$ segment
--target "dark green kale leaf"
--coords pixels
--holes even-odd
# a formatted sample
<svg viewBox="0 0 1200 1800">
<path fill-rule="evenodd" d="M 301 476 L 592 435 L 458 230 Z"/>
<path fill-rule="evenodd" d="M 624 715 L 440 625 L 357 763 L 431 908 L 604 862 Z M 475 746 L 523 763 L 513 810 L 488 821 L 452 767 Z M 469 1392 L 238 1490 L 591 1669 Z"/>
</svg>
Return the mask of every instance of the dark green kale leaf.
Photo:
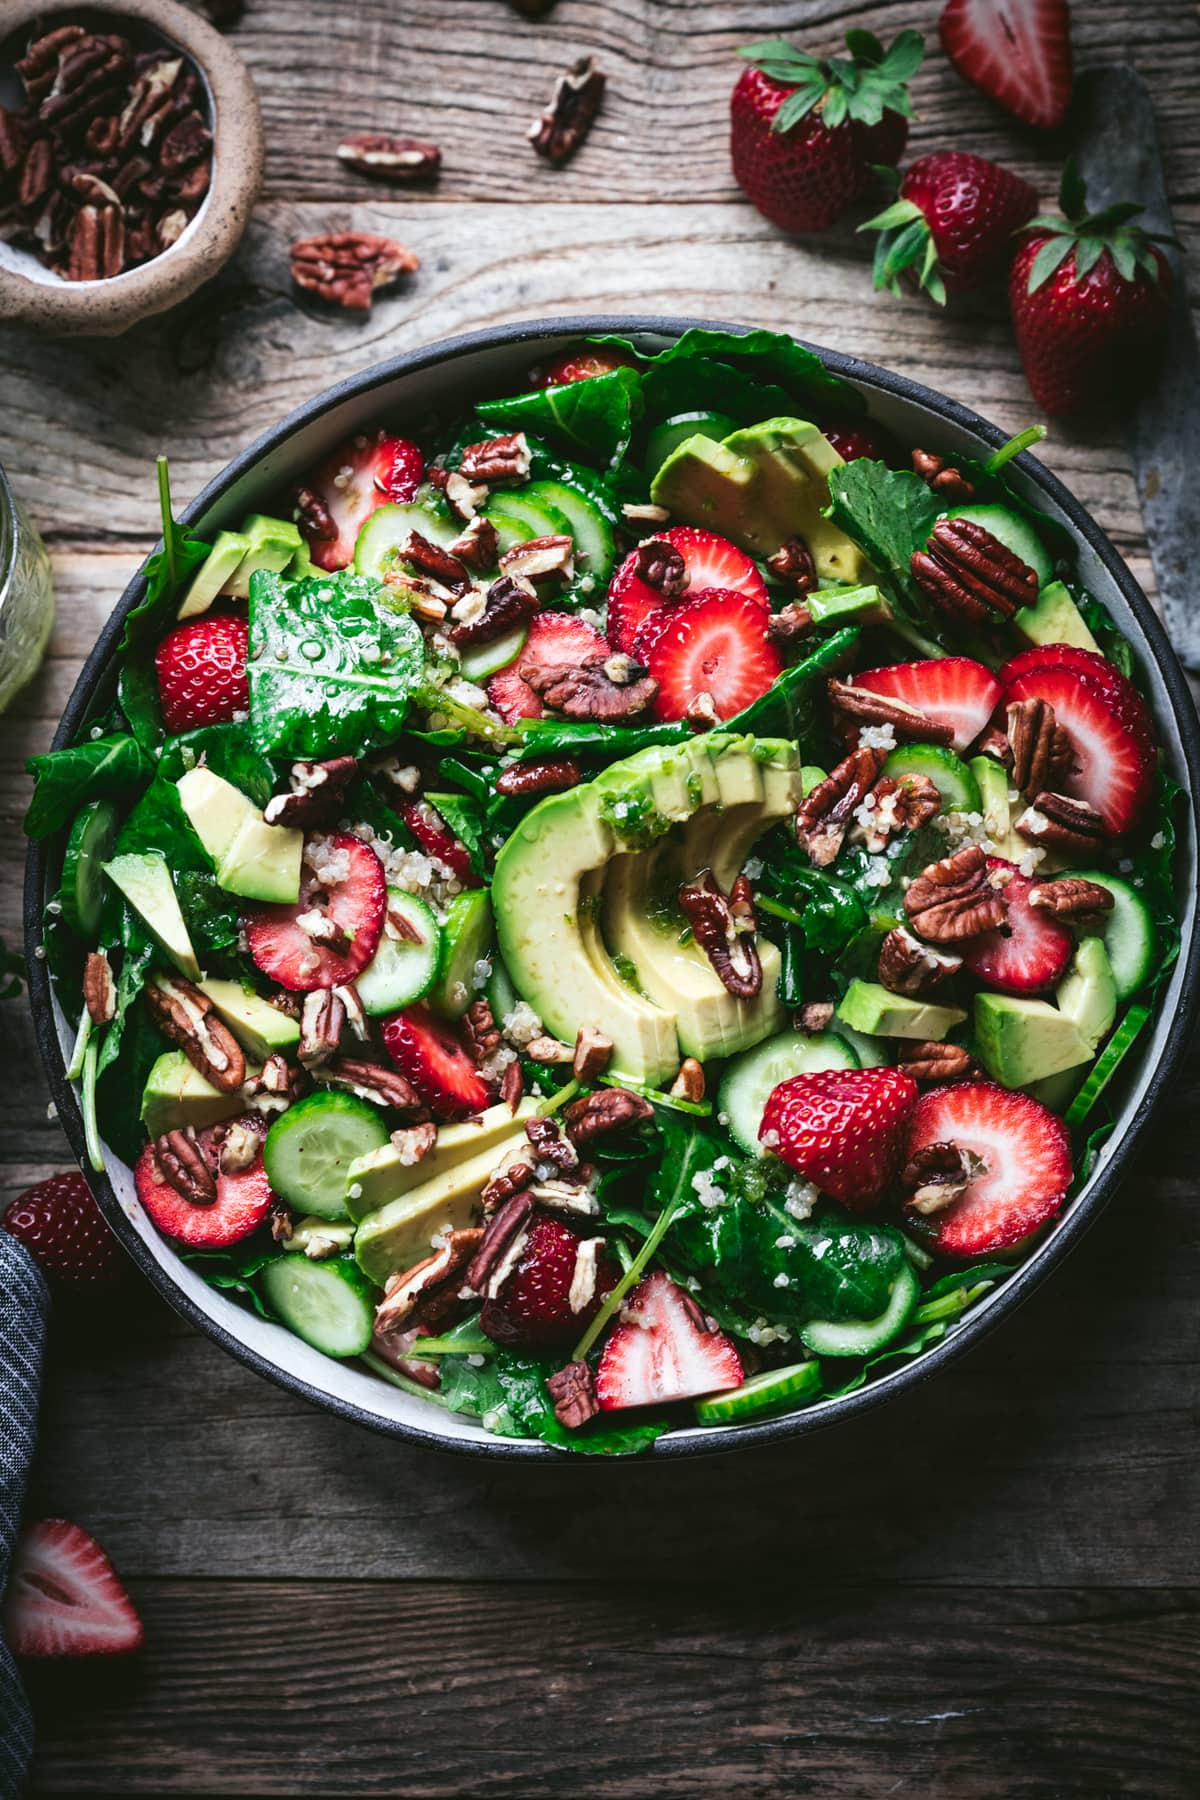
<svg viewBox="0 0 1200 1800">
<path fill-rule="evenodd" d="M 593 378 L 480 403 L 476 411 L 491 430 L 536 432 L 569 455 L 577 454 L 612 471 L 621 467 L 642 414 L 641 377 L 635 369 L 623 367 Z"/>
<path fill-rule="evenodd" d="M 102 796 L 130 800 L 143 789 L 155 770 L 152 760 L 131 734 L 109 734 L 66 748 L 30 758 L 25 766 L 35 779 L 35 792 L 25 819 L 25 831 L 30 838 L 43 839 L 68 824 L 86 801 Z"/>
<path fill-rule="evenodd" d="M 248 667 L 252 737 L 258 752 L 305 758 L 324 758 L 381 747 L 398 737 L 424 668 L 424 642 L 415 620 L 389 603 L 386 590 L 377 582 L 346 572 L 289 581 L 259 570 L 250 579 Z"/>
</svg>

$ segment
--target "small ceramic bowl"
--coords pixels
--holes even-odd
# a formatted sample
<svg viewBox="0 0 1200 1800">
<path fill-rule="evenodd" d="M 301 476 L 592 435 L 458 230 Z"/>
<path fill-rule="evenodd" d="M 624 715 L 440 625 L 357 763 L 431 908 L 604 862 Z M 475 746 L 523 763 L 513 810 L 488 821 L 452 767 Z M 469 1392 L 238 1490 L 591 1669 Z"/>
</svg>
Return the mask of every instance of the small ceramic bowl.
<svg viewBox="0 0 1200 1800">
<path fill-rule="evenodd" d="M 240 57 L 209 23 L 174 0 L 119 0 L 119 4 L 95 8 L 65 0 L 0 0 L 0 101 L 19 105 L 23 96 L 12 68 L 34 30 L 40 33 L 76 19 L 102 29 L 127 31 L 140 45 L 160 42 L 185 54 L 201 78 L 213 140 L 212 180 L 200 209 L 174 244 L 151 260 L 108 279 L 70 282 L 43 266 L 29 250 L 0 241 L 0 320 L 52 336 L 74 335 L 115 336 L 184 300 L 223 266 L 239 243 L 261 184 L 264 154 L 260 104 L 250 75 Z"/>
</svg>

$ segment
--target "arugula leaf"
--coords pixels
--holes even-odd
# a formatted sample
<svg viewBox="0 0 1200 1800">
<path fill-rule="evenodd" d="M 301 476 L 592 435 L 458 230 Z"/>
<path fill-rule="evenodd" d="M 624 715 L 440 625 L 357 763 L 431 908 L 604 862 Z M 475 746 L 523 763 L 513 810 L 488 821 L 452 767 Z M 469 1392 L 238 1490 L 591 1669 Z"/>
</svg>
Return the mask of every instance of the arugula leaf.
<svg viewBox="0 0 1200 1800">
<path fill-rule="evenodd" d="M 252 738 L 259 753 L 322 758 L 377 748 L 395 739 L 403 726 L 412 693 L 424 670 L 424 642 L 415 620 L 391 606 L 380 584 L 348 572 L 290 581 L 261 569 L 251 577 L 249 605 L 249 677 Z"/>
<path fill-rule="evenodd" d="M 913 472 L 891 470 L 886 464 L 863 458 L 836 468 L 829 475 L 830 504 L 827 515 L 861 547 L 879 573 L 886 577 L 919 618 L 925 618 L 929 607 L 908 571 L 913 552 L 924 547 L 942 506 L 926 482 Z"/>
<path fill-rule="evenodd" d="M 538 433 L 569 453 L 579 453 L 615 471 L 624 460 L 643 409 L 640 374 L 636 369 L 621 367 L 597 377 L 480 403 L 476 411 L 489 427 Z"/>
<path fill-rule="evenodd" d="M 30 758 L 25 766 L 35 779 L 35 792 L 25 817 L 25 831 L 30 838 L 43 839 L 69 823 L 85 802 L 98 796 L 130 798 L 144 787 L 154 772 L 154 763 L 131 734 L 115 733 L 90 739 L 81 744 Z"/>
<path fill-rule="evenodd" d="M 146 590 L 143 600 L 127 616 L 120 646 L 122 652 L 157 639 L 173 617 L 180 590 L 208 556 L 210 547 L 175 522 L 172 511 L 167 459 L 161 455 L 157 460 L 158 485 L 163 532 L 160 549 L 148 558 L 143 568 Z"/>
<path fill-rule="evenodd" d="M 264 1319 L 275 1320 L 278 1316 L 262 1295 L 255 1279 L 261 1270 L 283 1253 L 280 1246 L 274 1243 L 264 1244 L 258 1233 L 250 1239 L 223 1251 L 181 1251 L 182 1260 L 197 1271 L 207 1284 L 217 1289 L 231 1292 L 247 1302 Z"/>
<path fill-rule="evenodd" d="M 215 774 L 235 786 L 257 806 L 263 809 L 275 790 L 275 773 L 270 761 L 255 749 L 249 725 L 243 722 L 229 722 L 199 728 L 168 738 L 163 746 L 158 768 L 158 775 L 174 783 L 201 761 Z"/>
<path fill-rule="evenodd" d="M 618 344 L 637 353 L 647 369 L 666 366 L 678 361 L 717 360 L 760 381 L 776 384 L 788 394 L 792 407 L 799 406 L 802 417 L 809 411 L 821 418 L 861 416 L 866 404 L 856 388 L 828 370 L 814 352 L 787 335 L 761 330 L 740 334 L 702 327 L 690 329 L 664 350 L 651 355 L 620 336 L 605 336 L 592 341 Z M 696 405 L 709 406 L 699 374 L 696 385 Z"/>
</svg>

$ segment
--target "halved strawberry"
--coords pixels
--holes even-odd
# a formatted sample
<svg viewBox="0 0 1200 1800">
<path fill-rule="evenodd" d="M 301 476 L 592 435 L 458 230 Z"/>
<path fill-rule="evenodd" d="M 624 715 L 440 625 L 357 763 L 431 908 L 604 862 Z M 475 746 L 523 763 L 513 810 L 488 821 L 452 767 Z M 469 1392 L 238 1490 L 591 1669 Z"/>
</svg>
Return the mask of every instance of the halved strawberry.
<svg viewBox="0 0 1200 1800">
<path fill-rule="evenodd" d="M 959 74 L 1025 123 L 1044 128 L 1056 128 L 1065 118 L 1073 87 L 1069 0 L 949 0 L 938 21 L 942 47 Z"/>
<path fill-rule="evenodd" d="M 312 559 L 319 567 L 331 571 L 346 567 L 353 559 L 358 534 L 366 520 L 381 505 L 412 500 L 424 474 L 424 458 L 419 446 L 409 440 L 389 436 L 381 430 L 373 435 L 359 435 L 335 449 L 296 492 L 296 510 L 299 527 L 309 545 Z"/>
<path fill-rule="evenodd" d="M 480 879 L 472 869 L 469 850 L 451 831 L 435 808 L 425 800 L 398 802 L 396 810 L 426 854 L 445 864 L 465 886 L 474 887 L 481 885 Z"/>
<path fill-rule="evenodd" d="M 612 1258 L 586 1250 L 580 1258 L 581 1236 L 565 1224 L 546 1215 L 534 1215 L 518 1261 L 496 1295 L 485 1302 L 480 1317 L 481 1330 L 496 1343 L 511 1346 L 567 1345 L 587 1327 L 621 1275 Z M 577 1307 L 571 1307 L 573 1289 Z"/>
<path fill-rule="evenodd" d="M 441 1119 L 454 1119 L 480 1112 L 492 1102 L 492 1093 L 463 1044 L 450 1026 L 434 1018 L 424 1006 L 416 1005 L 385 1020 L 382 1027 L 383 1042 L 394 1063 L 423 1101 Z"/>
<path fill-rule="evenodd" d="M 246 908 L 245 931 L 251 956 L 263 973 L 290 991 L 307 991 L 351 983 L 373 957 L 383 928 L 386 905 L 386 879 L 377 854 L 354 835 L 339 833 L 321 841 L 321 862 L 318 870 L 306 859 L 314 853 L 306 850 L 299 900 L 293 904 L 273 904 Z M 338 935 L 333 943 L 320 941 L 328 920 Z"/>
<path fill-rule="evenodd" d="M 767 612 L 757 599 L 743 593 L 715 590 L 672 606 L 667 621 L 648 653 L 647 668 L 660 687 L 654 704 L 659 718 L 666 721 L 682 719 L 692 701 L 705 692 L 711 695 L 719 718 L 726 721 L 766 692 L 782 672 L 783 661 L 777 648 L 766 635 Z"/>
<path fill-rule="evenodd" d="M 673 546 L 683 558 L 687 581 L 677 601 L 697 597 L 702 591 L 714 589 L 745 595 L 759 602 L 764 611 L 770 609 L 766 585 L 753 559 L 720 535 L 701 528 L 682 526 L 654 534 Z M 648 614 L 664 606 L 663 592 L 642 580 L 637 572 L 638 554 L 633 550 L 616 571 L 609 586 L 606 630 L 611 644 L 618 650 L 634 655 L 634 637 Z"/>
<path fill-rule="evenodd" d="M 983 665 L 967 657 L 950 657 L 897 664 L 854 674 L 854 685 L 911 704 L 937 723 L 948 725 L 954 731 L 953 748 L 961 755 L 984 730 L 1002 694 L 1001 682 Z"/>
<path fill-rule="evenodd" d="M 913 1114 L 906 1145 L 906 1159 L 935 1144 L 952 1144 L 980 1158 L 984 1165 L 959 1198 L 923 1221 L 936 1249 L 947 1255 L 972 1257 L 1011 1248 L 1060 1211 L 1072 1177 L 1069 1135 L 1061 1120 L 1034 1099 L 988 1082 L 968 1082 L 935 1088 L 922 1095 Z"/>
<path fill-rule="evenodd" d="M 47 1657 L 127 1654 L 141 1647 L 145 1633 L 137 1610 L 102 1546 L 81 1527 L 63 1518 L 48 1518 L 33 1523 L 17 1538 L 3 1614 L 4 1637 L 11 1652 L 21 1657 Z"/>
<path fill-rule="evenodd" d="M 638 367 L 638 360 L 634 354 L 616 345 L 595 345 L 584 343 L 568 348 L 546 364 L 536 368 L 530 372 L 530 386 L 537 388 L 565 385 L 610 373 L 621 367 Z"/>
<path fill-rule="evenodd" d="M 596 1372 L 596 1395 L 601 1410 L 614 1410 L 673 1402 L 737 1388 L 745 1381 L 743 1364 L 734 1343 L 718 1329 L 710 1328 L 695 1299 L 660 1270 L 648 1275 L 626 1300 L 617 1325 L 612 1329 L 604 1345 Z"/>
<path fill-rule="evenodd" d="M 215 1178 L 216 1200 L 207 1204 L 193 1203 L 163 1178 L 154 1143 L 145 1145 L 134 1171 L 137 1197 L 159 1232 L 196 1249 L 220 1249 L 248 1237 L 262 1224 L 274 1197 L 267 1178 L 261 1151 L 247 1168 L 227 1173 L 220 1171 L 220 1145 L 228 1133 L 240 1126 L 264 1140 L 268 1124 L 259 1114 L 249 1113 L 230 1124 L 209 1127 L 197 1134 L 196 1145 Z"/>
<path fill-rule="evenodd" d="M 518 672 L 520 667 L 532 664 L 546 668 L 577 664 L 585 658 L 609 650 L 605 640 L 590 626 L 568 613 L 551 610 L 537 614 L 532 620 L 525 643 L 512 662 L 489 679 L 487 685 L 488 701 L 510 725 L 522 718 L 544 717 L 545 708 L 540 698 Z"/>
<path fill-rule="evenodd" d="M 155 655 L 155 669 L 164 724 L 169 733 L 176 734 L 202 726 L 228 722 L 250 706 L 247 674 L 248 626 L 244 616 L 215 611 L 175 627 L 161 640 Z"/>
<path fill-rule="evenodd" d="M 1037 883 L 1021 874 L 1012 864 L 1000 858 L 988 857 L 988 872 L 1003 871 L 1011 876 L 1002 891 L 1006 906 L 1006 925 L 970 939 L 961 946 L 965 966 L 979 981 L 1000 992 L 1015 995 L 1040 993 L 1055 986 L 1065 972 L 1075 946 L 1072 932 L 1053 915 L 1029 906 L 1028 893 Z"/>
<path fill-rule="evenodd" d="M 873 1204 L 893 1177 L 901 1155 L 905 1131 L 918 1094 L 916 1081 L 900 1070 L 883 1066 L 859 1070 L 827 1070 L 791 1077 L 770 1092 L 764 1110 L 759 1140 L 820 1190 L 847 1205 L 861 1210 Z"/>
<path fill-rule="evenodd" d="M 1114 665 L 1085 651 L 1075 650 L 1055 660 L 1028 664 L 1022 655 L 1003 670 L 1005 702 L 1039 697 L 1053 708 L 1056 723 L 1068 733 L 1075 767 L 1060 781 L 1061 791 L 1090 803 L 1100 814 L 1108 831 L 1117 836 L 1131 829 L 1143 814 L 1152 794 L 1157 755 L 1151 716 L 1141 695 Z"/>
<path fill-rule="evenodd" d="M 903 468 L 908 466 L 908 460 L 900 451 L 895 441 L 885 429 L 874 421 L 849 420 L 823 425 L 823 434 L 845 463 L 864 458 L 883 462 L 891 467 Z"/>
</svg>

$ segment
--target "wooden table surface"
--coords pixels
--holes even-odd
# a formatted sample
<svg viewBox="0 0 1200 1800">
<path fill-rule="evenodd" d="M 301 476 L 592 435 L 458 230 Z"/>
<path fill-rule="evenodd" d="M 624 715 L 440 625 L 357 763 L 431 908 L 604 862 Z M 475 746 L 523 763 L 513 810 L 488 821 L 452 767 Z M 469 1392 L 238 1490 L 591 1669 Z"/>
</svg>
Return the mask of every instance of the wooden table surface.
<svg viewBox="0 0 1200 1800">
<path fill-rule="evenodd" d="M 420 1453 L 313 1412 L 236 1365 L 140 1285 L 116 1311 L 58 1309 L 32 1505 L 81 1520 L 108 1545 L 146 1618 L 148 1648 L 133 1668 L 44 1672 L 37 1681 L 38 1792 L 455 1796 L 1194 1796 L 1199 1790 L 1196 1391 L 1200 1125 L 1194 1060 L 1124 1190 L 1062 1273 L 970 1359 L 875 1416 L 789 1448 L 684 1466 L 500 1467 Z M 499 320 L 596 309 L 680 311 L 782 328 L 913 374 L 1016 430 L 1033 417 L 998 292 L 949 315 L 871 294 L 868 249 L 848 224 L 816 242 L 787 242 L 740 200 L 729 176 L 724 112 L 740 43 L 785 30 L 832 50 L 847 23 L 933 31 L 937 7 L 567 0 L 533 24 L 497 0 L 252 0 L 234 36 L 261 87 L 269 149 L 266 189 L 242 251 L 216 284 L 172 316 L 113 342 L 46 343 L 0 334 L 0 456 L 52 546 L 60 618 L 47 664 L 0 731 L 0 806 L 14 841 L 27 794 L 24 757 L 44 746 L 98 627 L 156 533 L 152 458 L 167 450 L 179 503 L 278 416 L 333 380 L 398 350 Z M 1075 8 L 1078 62 L 1133 61 L 1155 94 L 1178 229 L 1194 242 L 1200 210 L 1200 23 L 1187 0 L 1092 0 Z M 400 236 L 421 254 L 421 274 L 362 321 L 296 304 L 286 274 L 293 236 L 351 224 Z M 958 80 L 935 47 L 915 84 L 917 151 L 954 142 L 1010 161 L 1052 195 L 1061 148 L 1021 133 Z M 70 1158 L 52 1117 L 24 1008 L 6 1008 L 1 1184 L 12 1193 Z M 1135 487 L 1117 429 L 1055 429 L 1043 451 L 1151 586 Z M 611 79 L 604 112 L 585 151 L 562 173 L 537 164 L 522 136 L 558 70 L 590 50 Z M 344 131 L 384 126 L 442 143 L 445 174 L 430 193 L 390 193 L 343 172 L 332 152 Z M 20 896 L 13 869 L 0 928 L 16 936 Z"/>
</svg>

